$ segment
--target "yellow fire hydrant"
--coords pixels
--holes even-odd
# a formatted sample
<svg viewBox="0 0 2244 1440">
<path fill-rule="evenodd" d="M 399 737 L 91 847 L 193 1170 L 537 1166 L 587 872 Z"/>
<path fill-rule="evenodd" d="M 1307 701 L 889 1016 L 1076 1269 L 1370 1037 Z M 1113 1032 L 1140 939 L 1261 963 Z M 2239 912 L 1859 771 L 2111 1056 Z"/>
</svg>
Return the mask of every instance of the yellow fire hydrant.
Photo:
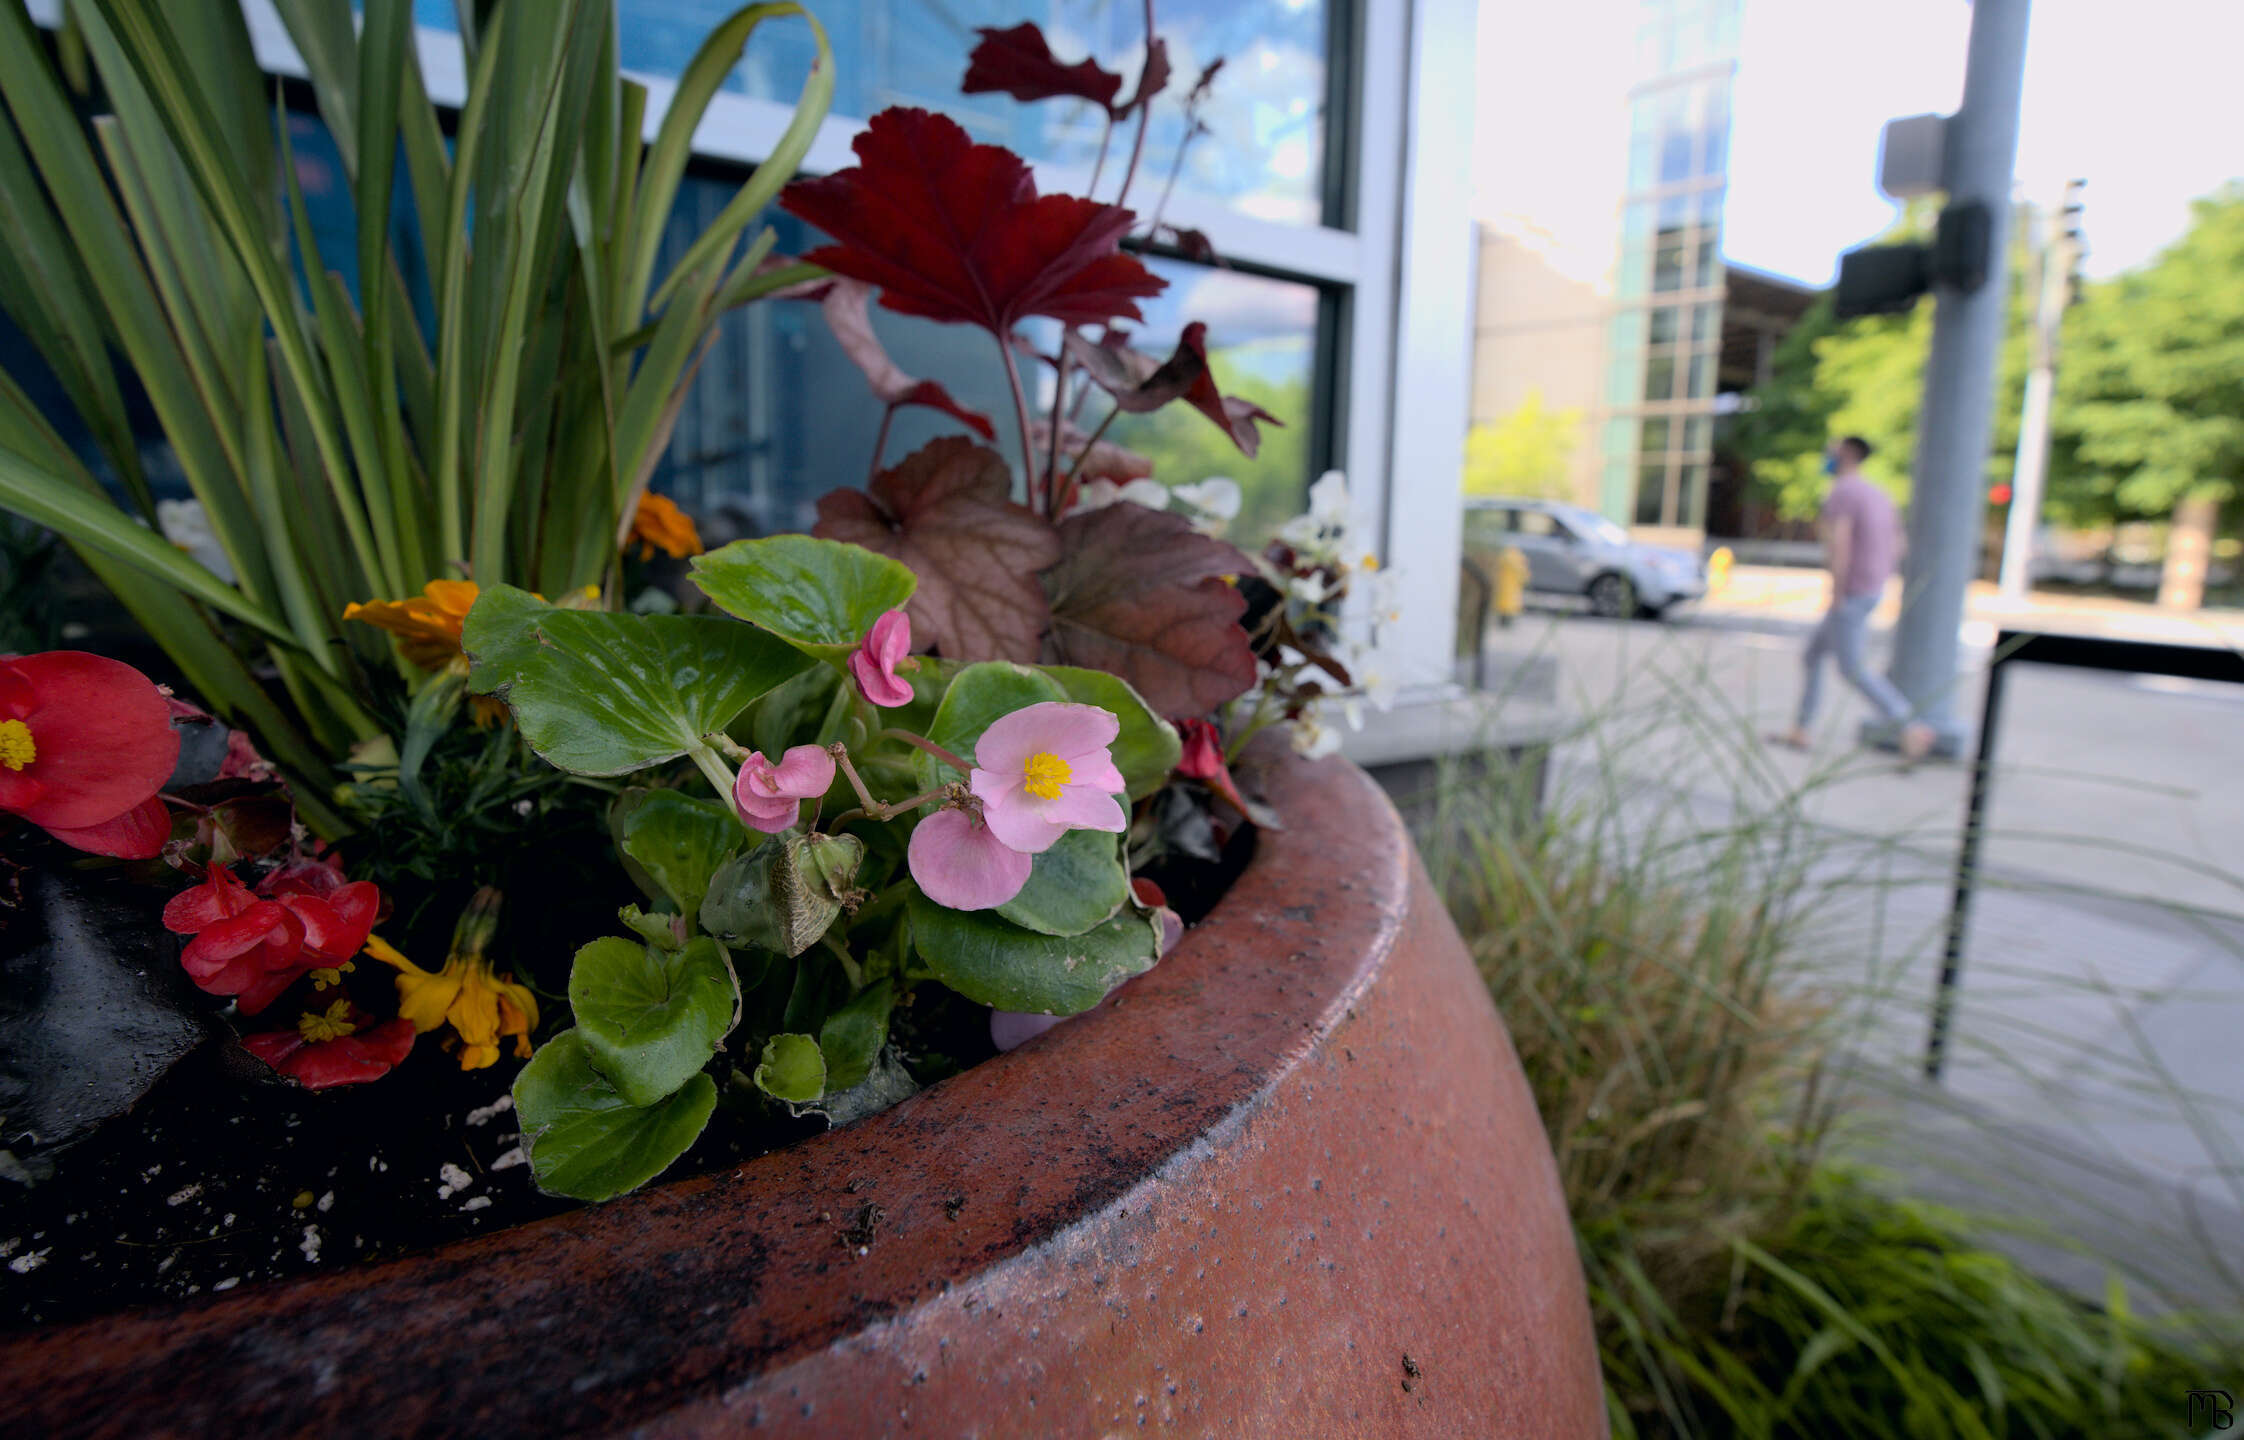
<svg viewBox="0 0 2244 1440">
<path fill-rule="evenodd" d="M 1499 552 L 1496 568 L 1494 606 L 1500 626 L 1509 627 L 1523 608 L 1524 594 L 1529 573 L 1529 563 L 1517 546 L 1506 546 Z"/>
<path fill-rule="evenodd" d="M 1718 593 L 1726 587 L 1735 556 L 1729 546 L 1719 546 L 1708 556 L 1706 568 L 1709 594 Z"/>
</svg>

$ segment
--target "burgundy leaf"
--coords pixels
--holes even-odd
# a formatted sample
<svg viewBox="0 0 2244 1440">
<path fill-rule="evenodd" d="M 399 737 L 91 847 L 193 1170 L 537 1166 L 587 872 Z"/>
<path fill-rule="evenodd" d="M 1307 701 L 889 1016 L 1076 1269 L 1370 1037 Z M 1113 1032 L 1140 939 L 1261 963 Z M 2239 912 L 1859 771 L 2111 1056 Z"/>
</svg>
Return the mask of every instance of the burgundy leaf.
<svg viewBox="0 0 2244 1440">
<path fill-rule="evenodd" d="M 1171 73 L 1165 41 L 1156 36 L 1149 40 L 1147 55 L 1134 96 L 1119 110 L 1113 112 L 1117 119 L 1127 116 L 1146 104 L 1166 87 Z"/>
<path fill-rule="evenodd" d="M 1057 527 L 1063 555 L 1042 577 L 1051 605 L 1051 628 L 1044 647 L 1045 661 L 1106 670 L 1125 678 L 1158 714 L 1201 715 L 1241 694 L 1253 684 L 1258 670 L 1247 634 L 1238 622 L 1246 600 L 1226 578 L 1252 572 L 1252 561 L 1233 546 L 1198 534 L 1184 517 L 1132 504 L 1117 504 L 1071 516 Z"/>
<path fill-rule="evenodd" d="M 1005 29 L 981 27 L 977 32 L 982 38 L 971 53 L 969 67 L 960 88 L 964 94 L 1002 92 L 1024 103 L 1070 96 L 1088 101 L 1113 113 L 1113 103 L 1122 83 L 1121 76 L 1105 70 L 1089 58 L 1068 66 L 1058 62 L 1039 27 L 1030 21 Z"/>
<path fill-rule="evenodd" d="M 1126 412 L 1137 413 L 1153 410 L 1181 398 L 1217 423 L 1246 457 L 1253 458 L 1259 449 L 1258 422 L 1284 423 L 1248 400 L 1222 395 L 1209 366 L 1205 346 L 1205 323 L 1194 322 L 1185 327 L 1177 348 L 1168 360 L 1157 363 L 1150 357 L 1112 342 L 1095 343 L 1071 332 L 1066 338 L 1068 353 Z"/>
<path fill-rule="evenodd" d="M 1220 257 L 1209 237 L 1201 230 L 1189 227 L 1164 226 L 1177 249 L 1188 259 L 1198 263 L 1212 265 L 1220 262 Z"/>
<path fill-rule="evenodd" d="M 1011 500 L 1011 472 L 1001 456 L 956 435 L 938 438 L 874 478 L 868 490 L 838 489 L 820 498 L 815 536 L 858 544 L 903 562 L 920 581 L 907 607 L 915 642 L 932 645 L 948 659 L 1035 661 L 1051 614 L 1036 574 L 1061 557 L 1060 541 L 1051 524 Z"/>
<path fill-rule="evenodd" d="M 982 326 L 1003 338 L 1021 319 L 1041 315 L 1075 326 L 1142 318 L 1135 301 L 1159 293 L 1167 284 L 1117 247 L 1135 217 L 1128 211 L 1071 195 L 1038 196 L 1024 161 L 1001 147 L 974 144 L 957 123 L 923 110 L 893 108 L 877 114 L 852 143 L 861 163 L 828 176 L 793 182 L 781 195 L 782 208 L 830 234 L 836 242 L 808 253 L 806 260 L 881 288 L 881 305 L 897 312 Z"/>
<path fill-rule="evenodd" d="M 873 288 L 860 281 L 838 276 L 789 291 L 787 298 L 818 299 L 827 326 L 848 357 L 864 374 L 875 396 L 890 406 L 921 406 L 947 413 L 970 428 L 986 441 L 996 436 L 988 416 L 965 408 L 939 382 L 912 378 L 893 362 L 872 327 L 868 313 Z"/>
</svg>

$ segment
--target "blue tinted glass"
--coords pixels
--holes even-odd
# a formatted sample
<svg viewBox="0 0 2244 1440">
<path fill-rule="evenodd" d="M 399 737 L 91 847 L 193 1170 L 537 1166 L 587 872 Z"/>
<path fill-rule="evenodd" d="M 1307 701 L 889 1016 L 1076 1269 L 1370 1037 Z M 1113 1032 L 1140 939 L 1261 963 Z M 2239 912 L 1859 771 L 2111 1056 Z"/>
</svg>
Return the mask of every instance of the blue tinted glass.
<svg viewBox="0 0 2244 1440">
<path fill-rule="evenodd" d="M 1211 132 L 1194 142 L 1178 181 L 1179 192 L 1215 199 L 1259 218 L 1307 225 L 1320 221 L 1325 142 L 1326 0 L 1241 4 L 1231 0 L 1164 0 L 1156 24 L 1168 47 L 1171 82 L 1153 106 L 1134 207 L 1149 210 L 1184 137 L 1183 98 L 1206 65 L 1225 60 L 1201 117 Z M 980 140 L 1005 144 L 1033 160 L 1091 167 L 1104 129 L 1103 112 L 1065 98 L 1022 105 L 1003 95 L 958 93 L 978 29 L 1036 21 L 1063 63 L 1089 55 L 1124 77 L 1123 97 L 1132 93 L 1142 61 L 1143 8 L 1130 0 L 822 0 L 815 8 L 835 54 L 835 115 L 862 119 L 893 104 L 937 109 L 960 121 Z M 671 78 L 683 70 L 708 32 L 738 10 L 740 0 L 618 0 L 621 64 L 639 74 Z M 760 26 L 726 88 L 791 105 L 816 51 L 807 26 L 786 18 Z M 1134 124 L 1115 135 L 1100 198 L 1110 198 L 1135 134 Z M 416 19 L 427 27 L 454 29 L 451 0 L 416 0 Z"/>
</svg>

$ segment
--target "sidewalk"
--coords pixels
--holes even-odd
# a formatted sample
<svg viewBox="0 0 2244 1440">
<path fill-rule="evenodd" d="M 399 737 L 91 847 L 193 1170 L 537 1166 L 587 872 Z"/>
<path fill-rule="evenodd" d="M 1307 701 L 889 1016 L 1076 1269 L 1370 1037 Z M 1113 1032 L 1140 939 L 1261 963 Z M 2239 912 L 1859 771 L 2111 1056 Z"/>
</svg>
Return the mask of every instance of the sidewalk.
<svg viewBox="0 0 2244 1440">
<path fill-rule="evenodd" d="M 2044 630 L 2155 642 L 2244 648 L 2244 611 L 2208 609 L 2196 612 L 2171 611 L 2151 604 L 2108 597 L 2034 591 L 2022 607 L 2007 606 L 1990 582 L 1974 581 L 1967 598 L 1966 636 L 1981 644 L 1991 644 L 1996 631 L 2003 628 Z M 1829 594 L 1825 572 L 1798 568 L 1742 565 L 1733 568 L 1724 588 L 1696 605 L 1696 614 L 1709 619 L 1725 617 L 1812 624 L 1821 618 Z M 1890 628 L 1900 611 L 1901 581 L 1893 580 L 1871 623 L 1878 628 Z"/>
</svg>

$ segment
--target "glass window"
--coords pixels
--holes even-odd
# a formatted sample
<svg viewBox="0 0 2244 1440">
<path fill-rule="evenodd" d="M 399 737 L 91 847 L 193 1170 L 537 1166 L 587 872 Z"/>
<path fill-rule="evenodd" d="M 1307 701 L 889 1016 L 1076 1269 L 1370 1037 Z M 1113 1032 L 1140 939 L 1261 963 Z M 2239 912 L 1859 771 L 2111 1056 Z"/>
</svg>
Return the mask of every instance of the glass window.
<svg viewBox="0 0 2244 1440">
<path fill-rule="evenodd" d="M 1178 190 L 1215 198 L 1259 219 L 1313 225 L 1321 219 L 1326 142 L 1326 46 L 1328 0 L 1288 0 L 1278 5 L 1239 5 L 1230 0 L 1166 0 L 1157 18 L 1171 64 L 1171 83 L 1154 104 L 1133 202 L 1142 213 L 1150 208 L 1184 134 L 1183 98 L 1205 66 L 1219 57 L 1226 61 L 1201 116 L 1211 133 L 1194 143 L 1178 180 Z M 1064 63 L 1089 56 L 1123 77 L 1123 96 L 1132 92 L 1141 62 L 1145 11 L 1130 0 L 840 0 L 815 7 L 835 53 L 833 114 L 861 119 L 892 105 L 917 105 L 952 115 L 980 140 L 1008 145 L 1031 159 L 1091 168 L 1106 124 L 1103 111 L 1073 99 L 1020 104 L 1003 95 L 962 96 L 958 90 L 978 28 L 1037 22 Z M 665 79 L 678 76 L 708 33 L 739 8 L 739 0 L 618 0 L 620 60 L 625 69 Z M 744 59 L 726 80 L 727 90 L 791 106 L 816 51 L 807 26 L 791 18 L 757 28 Z M 416 22 L 448 31 L 457 28 L 453 0 L 415 0 Z M 1134 135 L 1134 124 L 1111 148 L 1101 198 L 1109 198 Z"/>
<path fill-rule="evenodd" d="M 1643 352 L 1633 349 L 1616 353 L 1609 364 L 1607 403 L 1613 407 L 1637 404 L 1644 366 Z"/>
<path fill-rule="evenodd" d="M 1700 225 L 1711 228 L 1718 227 L 1721 219 L 1725 190 L 1721 185 L 1697 193 L 1697 220 Z"/>
<path fill-rule="evenodd" d="M 1717 285 L 1719 261 L 1719 247 L 1714 237 L 1709 233 L 1698 249 L 1694 280 L 1695 288 L 1710 289 Z"/>
<path fill-rule="evenodd" d="M 1698 174 L 1717 175 L 1725 173 L 1729 130 L 1728 87 L 1724 84 L 1709 86 L 1705 101 L 1705 119 L 1702 133 L 1704 144 L 1701 152 Z"/>
<path fill-rule="evenodd" d="M 1692 157 L 1693 146 L 1691 133 L 1687 130 L 1667 132 L 1662 136 L 1658 177 L 1659 184 L 1675 183 L 1689 179 L 1693 172 Z"/>
<path fill-rule="evenodd" d="M 1677 504 L 1674 523 L 1680 526 L 1695 526 L 1700 525 L 1706 484 L 1706 466 L 1698 464 L 1685 464 L 1680 468 L 1677 487 Z"/>
<path fill-rule="evenodd" d="M 1655 206 L 1650 201 L 1636 201 L 1625 206 L 1623 212 L 1623 234 L 1625 238 L 1640 239 L 1651 234 Z"/>
<path fill-rule="evenodd" d="M 1661 356 L 1647 360 L 1644 373 L 1643 399 L 1650 404 L 1672 399 L 1676 374 L 1676 363 L 1673 358 Z"/>
<path fill-rule="evenodd" d="M 1692 315 L 1690 338 L 1694 344 L 1701 344 L 1719 337 L 1719 305 L 1708 303 L 1694 307 Z"/>
<path fill-rule="evenodd" d="M 1555 519 L 1550 513 L 1539 510 L 1522 510 L 1517 513 L 1516 529 L 1518 533 L 1525 536 L 1539 538 L 1551 538 L 1557 534 L 1558 528 Z"/>
<path fill-rule="evenodd" d="M 1638 421 L 1632 417 L 1622 417 L 1606 421 L 1603 431 L 1603 454 L 1607 457 L 1624 456 L 1633 457 L 1636 452 L 1637 444 Z"/>
<path fill-rule="evenodd" d="M 1638 297 L 1645 292 L 1650 249 L 1646 241 L 1639 239 L 1625 240 L 1622 248 L 1619 271 L 1616 278 L 1616 294 L 1623 299 Z"/>
<path fill-rule="evenodd" d="M 1691 356 L 1688 369 L 1688 386 L 1684 398 L 1695 400 L 1703 400 L 1711 397 L 1716 376 L 1716 355 L 1712 352 L 1700 352 Z"/>
<path fill-rule="evenodd" d="M 1633 457 L 1609 458 L 1605 466 L 1600 489 L 1600 508 L 1606 516 L 1626 516 L 1631 510 L 1636 463 Z"/>
<path fill-rule="evenodd" d="M 1687 193 L 1679 192 L 1662 197 L 1657 203 L 1659 227 L 1663 230 L 1672 230 L 1691 223 L 1695 197 Z"/>
<path fill-rule="evenodd" d="M 1492 548 L 1501 545 L 1512 528 L 1512 522 L 1515 512 L 1507 508 L 1474 508 L 1466 510 L 1464 517 L 1464 536 L 1469 547 Z"/>
<path fill-rule="evenodd" d="M 1664 461 L 1659 463 L 1646 463 L 1640 467 L 1633 514 L 1635 523 L 1645 525 L 1657 525 L 1662 523 L 1665 510 L 1667 471 Z"/>
<path fill-rule="evenodd" d="M 1686 258 L 1686 247 L 1680 238 L 1663 235 L 1653 260 L 1652 287 L 1655 293 L 1669 293 L 1682 289 Z"/>
<path fill-rule="evenodd" d="M 1175 484 L 1228 475 L 1242 487 L 1242 508 L 1227 530 L 1228 538 L 1255 551 L 1302 507 L 1310 479 L 1320 295 L 1312 285 L 1157 259 L 1148 263 L 1171 284 L 1160 296 L 1140 304 L 1147 318 L 1134 332 L 1132 345 L 1166 359 L 1187 322 L 1204 319 L 1209 360 L 1225 396 L 1250 400 L 1284 421 L 1283 426 L 1263 426 L 1258 454 L 1251 460 L 1237 450 L 1222 429 L 1189 405 L 1177 403 L 1149 413 L 1118 416 L 1107 437 L 1155 461 L 1157 478 Z M 1105 396 L 1095 394 L 1082 412 L 1090 429 L 1104 416 Z M 995 418 L 1010 415 L 1010 400 L 989 412 Z M 945 373 L 932 368 L 908 373 L 932 376 Z M 976 334 L 983 348 L 992 348 L 986 335 Z"/>
<path fill-rule="evenodd" d="M 1671 421 L 1663 417 L 1647 417 L 1642 424 L 1642 453 L 1648 457 L 1663 456 L 1669 447 Z"/>
<path fill-rule="evenodd" d="M 1654 345 L 1674 343 L 1678 337 L 1680 311 L 1677 307 L 1663 306 L 1651 311 L 1649 317 L 1649 340 Z"/>
<path fill-rule="evenodd" d="M 1690 418 L 1686 421 L 1683 433 L 1683 450 L 1690 454 L 1703 455 L 1709 448 L 1710 421 L 1708 417 L 1699 416 Z"/>
<path fill-rule="evenodd" d="M 1618 313 L 1614 318 L 1611 329 L 1612 346 L 1617 350 L 1639 347 L 1646 342 L 1646 313 L 1641 310 L 1629 310 Z"/>
</svg>

